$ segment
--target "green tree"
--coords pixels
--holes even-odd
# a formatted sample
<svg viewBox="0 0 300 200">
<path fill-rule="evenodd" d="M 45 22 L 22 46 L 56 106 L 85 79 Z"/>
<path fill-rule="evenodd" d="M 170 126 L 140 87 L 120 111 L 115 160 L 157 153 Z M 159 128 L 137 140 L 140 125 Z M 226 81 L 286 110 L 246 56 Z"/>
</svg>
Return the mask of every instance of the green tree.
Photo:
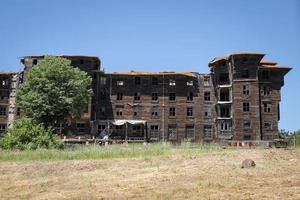
<svg viewBox="0 0 300 200">
<path fill-rule="evenodd" d="M 300 147 L 300 129 L 295 132 L 296 141 L 296 145 Z"/>
<path fill-rule="evenodd" d="M 27 116 L 33 118 L 38 122 L 46 125 L 46 127 L 53 126 L 55 122 L 61 122 L 68 118 L 78 118 L 82 114 L 86 107 L 92 94 L 91 85 L 92 78 L 86 74 L 88 73 L 71 66 L 71 61 L 64 58 L 52 56 L 46 56 L 45 59 L 33 67 L 26 80 L 17 91 L 16 95 L 18 104 Z"/>
<path fill-rule="evenodd" d="M 59 140 L 58 136 L 54 134 L 52 128 L 46 128 L 41 124 L 37 122 L 31 118 L 24 117 L 15 121 L 13 127 L 8 130 L 8 134 L 3 138 L 0 139 L 0 148 L 5 149 L 13 149 L 26 150 L 24 149 L 33 150 L 39 148 L 63 148 L 63 143 Z"/>
</svg>

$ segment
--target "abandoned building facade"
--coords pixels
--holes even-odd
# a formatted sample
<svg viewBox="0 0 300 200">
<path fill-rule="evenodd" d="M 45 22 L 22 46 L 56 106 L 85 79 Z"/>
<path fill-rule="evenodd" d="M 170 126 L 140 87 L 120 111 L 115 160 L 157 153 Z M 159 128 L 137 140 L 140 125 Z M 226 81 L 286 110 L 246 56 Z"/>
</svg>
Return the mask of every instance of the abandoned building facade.
<svg viewBox="0 0 300 200">
<path fill-rule="evenodd" d="M 64 124 L 63 138 L 99 138 L 106 135 L 115 140 L 142 141 L 174 141 L 179 142 L 184 140 L 191 141 L 250 140 L 271 140 L 278 137 L 278 122 L 280 118 L 280 91 L 284 83 L 284 75 L 292 68 L 280 66 L 275 62 L 262 60 L 265 54 L 246 52 L 232 54 L 228 56 L 217 57 L 209 63 L 210 73 L 204 74 L 193 72 L 128 72 L 106 73 L 100 69 L 101 63 L 99 57 L 83 56 L 60 56 L 71 60 L 71 65 L 87 72 L 92 78 L 92 87 L 94 94 L 86 111 L 76 123 Z M 20 116 L 21 111 L 18 107 L 15 97 L 16 90 L 19 84 L 26 80 L 27 73 L 39 62 L 44 59 L 44 56 L 25 56 L 21 60 L 25 70 L 21 73 L 0 73 L 1 85 L 0 116 L 0 132 L 4 133 L 9 125 Z"/>
</svg>

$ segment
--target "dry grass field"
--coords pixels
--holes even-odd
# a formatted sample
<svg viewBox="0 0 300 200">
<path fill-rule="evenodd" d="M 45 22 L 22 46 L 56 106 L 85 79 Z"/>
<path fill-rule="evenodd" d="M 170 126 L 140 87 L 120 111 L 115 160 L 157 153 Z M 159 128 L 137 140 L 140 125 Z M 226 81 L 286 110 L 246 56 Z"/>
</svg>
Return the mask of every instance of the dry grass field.
<svg viewBox="0 0 300 200">
<path fill-rule="evenodd" d="M 208 153 L 190 154 L 175 154 L 145 157 L 127 158 L 119 158 L 92 160 L 13 161 L 0 161 L 0 199 L 286 199 L 300 199 L 300 149 L 287 150 L 283 149 L 237 149 L 235 150 L 221 150 Z M 241 169 L 241 162 L 248 157 L 256 162 L 256 168 Z"/>
</svg>

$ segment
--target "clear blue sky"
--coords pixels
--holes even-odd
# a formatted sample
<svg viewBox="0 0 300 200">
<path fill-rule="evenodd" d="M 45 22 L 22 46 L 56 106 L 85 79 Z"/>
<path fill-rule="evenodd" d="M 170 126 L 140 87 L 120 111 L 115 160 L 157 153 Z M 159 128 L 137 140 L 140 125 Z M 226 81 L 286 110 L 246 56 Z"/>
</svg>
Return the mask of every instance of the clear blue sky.
<svg viewBox="0 0 300 200">
<path fill-rule="evenodd" d="M 294 68 L 286 77 L 282 92 L 281 115 L 280 127 L 289 130 L 300 129 L 300 82 L 300 1 L 296 0 L 226 0 L 205 0 L 200 1 L 184 0 L 180 1 L 170 0 L 150 0 L 146 1 L 140 0 L 101 1 L 65 0 L 0 0 L 0 71 L 14 71 L 22 69 L 18 57 L 26 55 L 47 54 L 95 55 L 100 57 L 102 61 L 102 67 L 108 72 L 133 70 L 152 71 L 189 71 L 208 72 L 207 64 L 213 57 L 239 51 L 255 51 L 267 53 L 266 59 L 278 61 L 280 64 Z"/>
</svg>

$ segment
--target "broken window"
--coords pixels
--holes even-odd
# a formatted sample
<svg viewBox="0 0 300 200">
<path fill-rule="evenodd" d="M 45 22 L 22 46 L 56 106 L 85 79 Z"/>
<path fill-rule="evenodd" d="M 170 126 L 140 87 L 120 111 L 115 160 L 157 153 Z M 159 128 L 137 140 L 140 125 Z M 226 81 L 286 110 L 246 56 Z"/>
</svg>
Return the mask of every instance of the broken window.
<svg viewBox="0 0 300 200">
<path fill-rule="evenodd" d="M 80 133 L 84 133 L 85 131 L 85 123 L 77 123 L 76 126 L 78 132 Z"/>
<path fill-rule="evenodd" d="M 243 128 L 246 129 L 251 129 L 251 121 L 249 120 L 244 120 L 243 124 Z"/>
<path fill-rule="evenodd" d="M 186 139 L 194 139 L 194 125 L 186 125 Z"/>
<path fill-rule="evenodd" d="M 187 107 L 187 116 L 191 117 L 192 115 L 193 117 L 193 108 L 191 107 Z"/>
<path fill-rule="evenodd" d="M 21 112 L 20 106 L 19 108 L 18 106 L 16 115 L 19 116 L 20 116 Z"/>
<path fill-rule="evenodd" d="M 100 77 L 100 85 L 106 85 L 106 77 Z"/>
<path fill-rule="evenodd" d="M 169 116 L 176 116 L 176 108 L 174 107 L 170 107 L 169 110 Z"/>
<path fill-rule="evenodd" d="M 204 135 L 204 138 L 207 139 L 212 139 L 213 136 L 212 131 L 212 125 L 204 125 L 203 131 Z"/>
<path fill-rule="evenodd" d="M 6 132 L 6 124 L 0 124 L 0 135 Z"/>
<path fill-rule="evenodd" d="M 271 130 L 272 128 L 272 123 L 269 121 L 265 121 L 264 124 L 264 129 L 267 130 Z"/>
<path fill-rule="evenodd" d="M 229 88 L 221 88 L 220 91 L 220 101 L 230 101 L 230 93 Z"/>
<path fill-rule="evenodd" d="M 271 103 L 265 103 L 263 104 L 264 106 L 264 112 L 266 113 L 270 113 L 271 111 L 271 105 L 272 107 Z"/>
<path fill-rule="evenodd" d="M 243 85 L 243 95 L 247 95 L 247 97 L 250 93 L 250 86 L 248 85 Z"/>
<path fill-rule="evenodd" d="M 124 85 L 124 81 L 117 81 L 117 86 L 123 86 Z"/>
<path fill-rule="evenodd" d="M 208 91 L 204 92 L 204 101 L 210 101 L 210 93 L 211 92 Z"/>
<path fill-rule="evenodd" d="M 262 93 L 263 96 L 269 96 L 271 92 L 271 88 L 268 86 L 263 86 Z"/>
<path fill-rule="evenodd" d="M 267 79 L 265 80 L 269 79 L 269 71 L 265 70 L 263 70 L 263 74 L 261 75 L 263 75 L 263 79 Z"/>
<path fill-rule="evenodd" d="M 204 116 L 206 117 L 210 117 L 211 115 L 211 107 L 204 107 Z"/>
<path fill-rule="evenodd" d="M 135 77 L 135 83 L 136 85 L 140 85 L 141 83 L 141 78 L 139 77 Z"/>
<path fill-rule="evenodd" d="M 152 101 L 158 101 L 158 93 L 152 93 Z"/>
<path fill-rule="evenodd" d="M 249 70 L 247 69 L 243 69 L 242 72 L 242 78 L 249 78 Z"/>
<path fill-rule="evenodd" d="M 153 118 L 158 116 L 158 110 L 156 106 L 155 106 L 151 108 L 151 117 Z"/>
<path fill-rule="evenodd" d="M 38 61 L 37 59 L 33 59 L 33 65 L 37 65 Z"/>
<path fill-rule="evenodd" d="M 123 100 L 123 93 L 117 93 L 117 100 Z"/>
<path fill-rule="evenodd" d="M 171 101 L 175 101 L 176 99 L 176 94 L 174 93 L 169 93 L 169 100 Z"/>
<path fill-rule="evenodd" d="M 230 131 L 231 129 L 231 122 L 227 121 L 223 121 L 220 123 L 220 127 L 221 131 Z"/>
<path fill-rule="evenodd" d="M 219 83 L 220 85 L 225 84 L 229 84 L 229 74 L 227 73 L 220 73 L 219 78 Z"/>
<path fill-rule="evenodd" d="M 221 106 L 220 109 L 220 117 L 227 118 L 231 117 L 230 108 L 230 106 Z"/>
<path fill-rule="evenodd" d="M 103 130 L 104 131 L 106 129 L 106 125 L 101 124 L 99 125 L 98 126 L 98 132 L 97 130 L 98 134 L 101 134 Z"/>
<path fill-rule="evenodd" d="M 0 109 L 0 116 L 6 116 L 7 111 L 6 107 L 1 106 Z"/>
<path fill-rule="evenodd" d="M 140 92 L 136 92 L 134 95 L 134 101 L 139 101 L 140 99 Z"/>
<path fill-rule="evenodd" d="M 187 86 L 193 86 L 193 81 L 188 81 L 187 84 Z"/>
<path fill-rule="evenodd" d="M 118 116 L 122 116 L 122 110 L 120 109 L 119 108 L 116 112 L 117 117 Z"/>
<path fill-rule="evenodd" d="M 169 124 L 168 127 L 168 139 L 172 140 L 177 139 L 177 125 L 175 124 Z"/>
<path fill-rule="evenodd" d="M 152 77 L 152 85 L 158 85 L 158 78 L 156 77 Z"/>
<path fill-rule="evenodd" d="M 170 79 L 169 82 L 170 87 L 171 86 L 175 86 L 176 85 L 176 81 L 174 79 Z"/>
<path fill-rule="evenodd" d="M 248 102 L 243 102 L 243 112 L 250 112 L 250 103 Z"/>
<path fill-rule="evenodd" d="M 193 96 L 194 96 L 193 92 L 189 92 L 187 96 L 187 101 L 193 101 Z"/>
<path fill-rule="evenodd" d="M 151 125 L 150 128 L 150 139 L 159 139 L 159 126 L 157 125 Z"/>
<path fill-rule="evenodd" d="M 209 86 L 210 84 L 210 77 L 208 76 L 204 76 L 204 86 Z"/>
</svg>

